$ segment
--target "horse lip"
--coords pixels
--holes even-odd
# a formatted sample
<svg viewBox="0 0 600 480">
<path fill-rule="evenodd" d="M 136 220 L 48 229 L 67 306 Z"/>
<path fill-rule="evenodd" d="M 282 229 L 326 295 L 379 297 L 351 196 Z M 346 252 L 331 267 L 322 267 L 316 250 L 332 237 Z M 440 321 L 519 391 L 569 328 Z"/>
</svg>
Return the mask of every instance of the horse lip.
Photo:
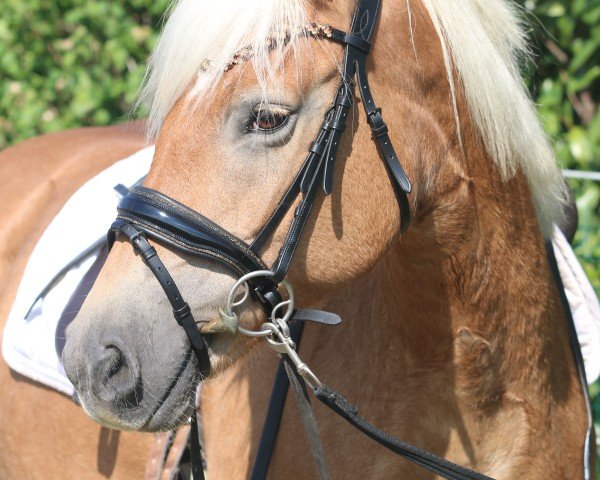
<svg viewBox="0 0 600 480">
<path fill-rule="evenodd" d="M 184 377 L 184 373 L 188 368 L 193 357 L 193 349 L 190 347 L 187 351 L 182 362 L 179 367 L 177 372 L 168 388 L 166 390 L 164 394 L 157 403 L 154 409 L 150 414 L 144 424 L 140 429 L 142 431 L 149 430 L 149 426 L 161 408 L 166 404 L 168 399 Z"/>
</svg>

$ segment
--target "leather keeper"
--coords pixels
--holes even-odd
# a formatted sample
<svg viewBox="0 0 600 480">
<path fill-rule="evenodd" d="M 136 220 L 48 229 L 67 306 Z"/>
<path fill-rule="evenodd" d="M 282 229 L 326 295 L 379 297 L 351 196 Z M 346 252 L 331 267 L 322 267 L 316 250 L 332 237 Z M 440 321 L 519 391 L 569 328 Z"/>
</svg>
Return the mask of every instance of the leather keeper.
<svg viewBox="0 0 600 480">
<path fill-rule="evenodd" d="M 275 307 L 282 302 L 282 297 L 276 289 L 269 290 L 265 292 L 261 292 L 260 289 L 256 289 L 255 291 L 260 301 L 264 304 L 269 306 L 271 311 Z"/>
<path fill-rule="evenodd" d="M 355 34 L 346 34 L 343 41 L 344 43 L 353 47 L 367 54 L 371 51 L 371 44 L 360 36 Z"/>
<path fill-rule="evenodd" d="M 181 325 L 181 321 L 185 318 L 191 315 L 191 310 L 187 302 L 179 309 L 173 309 L 173 313 L 176 320 Z"/>
<path fill-rule="evenodd" d="M 145 261 L 149 261 L 153 257 L 157 256 L 157 252 L 154 247 L 153 247 L 146 242 L 147 248 L 141 249 L 139 250 Z"/>
<path fill-rule="evenodd" d="M 352 97 L 348 94 L 342 94 L 338 96 L 336 103 L 336 105 L 347 107 L 351 107 L 352 105 Z"/>
<path fill-rule="evenodd" d="M 144 259 L 147 262 L 152 258 L 156 256 L 157 254 L 156 250 L 151 246 L 147 240 L 145 233 L 142 231 L 137 231 L 136 233 L 130 236 L 130 241 L 133 245 L 135 249 Z"/>
<path fill-rule="evenodd" d="M 341 133 L 342 132 L 345 130 L 346 124 L 343 122 L 334 120 L 332 121 L 331 121 L 329 125 L 332 130 L 335 130 Z"/>
<path fill-rule="evenodd" d="M 316 142 L 312 144 L 310 148 L 310 152 L 314 153 L 319 156 L 320 156 L 324 153 L 325 149 L 325 145 L 320 144 Z"/>
<path fill-rule="evenodd" d="M 368 117 L 368 122 L 375 137 L 380 138 L 388 134 L 388 128 L 382 117 L 380 108 L 378 108 L 370 113 Z"/>
</svg>

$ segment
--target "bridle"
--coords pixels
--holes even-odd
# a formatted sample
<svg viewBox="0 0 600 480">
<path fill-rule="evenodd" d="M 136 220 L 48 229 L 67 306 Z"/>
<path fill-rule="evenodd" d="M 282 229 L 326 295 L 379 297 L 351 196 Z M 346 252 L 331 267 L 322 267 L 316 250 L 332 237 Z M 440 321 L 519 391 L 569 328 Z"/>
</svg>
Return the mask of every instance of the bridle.
<svg viewBox="0 0 600 480">
<path fill-rule="evenodd" d="M 305 160 L 288 189 L 251 245 L 246 243 L 200 214 L 157 191 L 140 186 L 132 188 L 122 199 L 118 208 L 118 216 L 109 233 L 109 247 L 120 234 L 126 237 L 157 279 L 173 308 L 175 319 L 186 332 L 199 363 L 202 377 L 209 376 L 210 364 L 203 333 L 227 332 L 265 338 L 282 359 L 269 413 L 272 423 L 263 435 L 252 477 L 257 480 L 266 476 L 288 383 L 294 388 L 320 477 L 324 480 L 329 477 L 323 449 L 307 392 L 307 383 L 319 400 L 363 432 L 387 448 L 428 470 L 447 479 L 486 479 L 490 478 L 394 438 L 370 424 L 358 415 L 358 409 L 322 383 L 302 361 L 296 352 L 303 320 L 311 320 L 327 324 L 339 323 L 337 316 L 323 312 L 294 309 L 293 291 L 285 279 L 319 190 L 328 195 L 332 193 L 335 162 L 350 110 L 354 103 L 355 83 L 359 90 L 367 120 L 393 186 L 400 208 L 401 231 L 406 231 L 410 222 L 410 209 L 408 199 L 411 185 L 394 149 L 380 108 L 376 106 L 368 83 L 366 59 L 371 49 L 371 41 L 378 18 L 381 0 L 360 0 L 354 15 L 349 34 L 331 27 L 313 24 L 306 27 L 306 35 L 330 40 L 344 46 L 344 54 L 340 83 L 332 106 L 328 111 Z M 149 240 L 155 241 L 172 250 L 216 261 L 240 278 L 230 292 L 226 307 L 220 311 L 220 320 L 198 328 L 189 306 L 184 300 L 174 281 Z M 273 265 L 269 269 L 260 258 L 261 250 L 301 195 L 286 237 Z M 235 309 L 250 295 L 261 304 L 269 320 L 257 331 L 249 331 L 239 325 Z M 194 480 L 204 478 L 195 416 L 192 416 L 191 451 Z M 235 295 L 243 285 L 247 289 L 244 297 L 236 302 Z M 282 297 L 279 288 L 282 284 L 288 292 L 286 299 Z"/>
</svg>

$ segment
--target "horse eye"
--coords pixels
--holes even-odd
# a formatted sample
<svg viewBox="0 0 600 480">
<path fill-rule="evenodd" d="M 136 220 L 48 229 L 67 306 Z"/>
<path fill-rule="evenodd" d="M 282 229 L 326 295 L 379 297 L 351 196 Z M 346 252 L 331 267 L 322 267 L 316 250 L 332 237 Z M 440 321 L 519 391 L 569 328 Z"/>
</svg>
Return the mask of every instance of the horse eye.
<svg viewBox="0 0 600 480">
<path fill-rule="evenodd" d="M 290 114 L 286 111 L 281 109 L 261 109 L 257 108 L 253 112 L 247 124 L 246 131 L 249 133 L 255 133 L 259 132 L 264 133 L 271 133 L 277 130 L 286 124 Z"/>
</svg>

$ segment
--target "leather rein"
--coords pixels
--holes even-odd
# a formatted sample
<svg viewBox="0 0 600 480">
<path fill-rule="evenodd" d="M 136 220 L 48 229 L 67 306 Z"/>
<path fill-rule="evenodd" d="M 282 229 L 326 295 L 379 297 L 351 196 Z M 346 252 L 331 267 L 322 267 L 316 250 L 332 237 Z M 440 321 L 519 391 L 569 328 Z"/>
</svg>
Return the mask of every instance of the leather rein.
<svg viewBox="0 0 600 480">
<path fill-rule="evenodd" d="M 133 188 L 121 199 L 116 220 L 109 231 L 108 243 L 111 247 L 119 235 L 124 235 L 157 279 L 172 306 L 175 320 L 185 330 L 197 359 L 202 377 L 207 377 L 211 371 L 207 345 L 202 334 L 225 332 L 265 338 L 282 359 L 277 376 L 261 442 L 251 478 L 257 480 L 266 478 L 288 387 L 292 385 L 310 443 L 319 478 L 330 479 L 321 441 L 308 394 L 311 389 L 317 399 L 365 434 L 398 455 L 446 479 L 463 480 L 483 480 L 489 477 L 453 463 L 393 437 L 374 426 L 358 415 L 358 409 L 340 395 L 323 384 L 298 356 L 297 349 L 304 320 L 309 320 L 331 325 L 341 322 L 336 315 L 312 310 L 295 310 L 293 291 L 285 279 L 319 189 L 328 195 L 332 193 L 335 161 L 350 109 L 354 104 L 355 83 L 359 90 L 367 120 L 399 202 L 402 232 L 408 228 L 410 221 L 409 196 L 411 185 L 394 149 L 380 109 L 375 104 L 368 81 L 366 63 L 378 18 L 381 0 L 359 0 L 349 33 L 327 26 L 312 24 L 306 30 L 307 35 L 326 39 L 344 46 L 343 65 L 340 82 L 332 107 L 328 111 L 306 158 L 287 191 L 251 245 L 246 243 L 200 214 L 155 190 L 139 186 Z M 173 250 L 219 262 L 240 278 L 231 290 L 226 308 L 220 310 L 220 319 L 199 328 L 187 303 L 149 240 L 155 241 Z M 267 240 L 272 236 L 296 201 L 301 196 L 285 239 L 274 264 L 268 269 L 261 259 L 260 253 Z M 250 295 L 260 303 L 269 319 L 258 331 L 249 331 L 240 326 L 235 311 Z M 192 415 L 190 443 L 194 480 L 204 479 L 196 415 Z M 234 301 L 235 295 L 242 286 L 247 290 L 242 300 Z M 288 292 L 285 300 L 280 293 L 282 284 Z"/>
</svg>

